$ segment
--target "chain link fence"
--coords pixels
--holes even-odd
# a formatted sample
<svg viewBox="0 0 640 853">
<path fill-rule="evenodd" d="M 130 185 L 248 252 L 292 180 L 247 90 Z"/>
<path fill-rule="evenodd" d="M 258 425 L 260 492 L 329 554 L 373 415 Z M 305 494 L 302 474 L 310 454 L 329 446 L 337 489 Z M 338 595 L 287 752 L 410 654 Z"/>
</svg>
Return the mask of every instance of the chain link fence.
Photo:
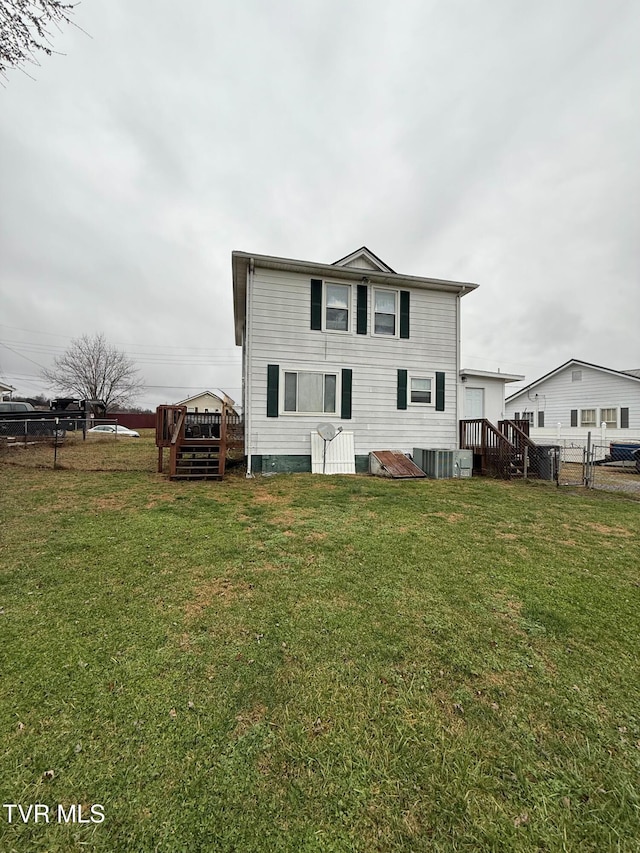
<svg viewBox="0 0 640 853">
<path fill-rule="evenodd" d="M 153 430 L 142 430 L 142 438 L 132 438 L 119 432 L 92 433 L 82 427 L 90 427 L 97 424 L 114 425 L 114 419 L 77 420 L 36 418 L 7 421 L 0 420 L 0 460 L 3 464 L 25 468 L 46 468 L 82 471 L 102 471 L 155 470 L 156 451 Z"/>
<path fill-rule="evenodd" d="M 589 440 L 586 446 L 567 443 L 560 446 L 560 462 L 558 484 L 568 486 L 578 486 L 640 495 L 640 452 L 636 451 L 625 455 L 613 453 L 611 445 L 593 444 Z"/>
</svg>

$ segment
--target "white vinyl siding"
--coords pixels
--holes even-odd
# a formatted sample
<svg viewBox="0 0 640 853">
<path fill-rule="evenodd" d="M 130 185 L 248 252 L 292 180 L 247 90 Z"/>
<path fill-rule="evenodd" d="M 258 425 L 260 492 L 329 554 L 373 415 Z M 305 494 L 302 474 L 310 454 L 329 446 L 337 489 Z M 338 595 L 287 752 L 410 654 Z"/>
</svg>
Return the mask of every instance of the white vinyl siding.
<svg viewBox="0 0 640 853">
<path fill-rule="evenodd" d="M 355 453 L 361 456 L 375 449 L 394 449 L 410 452 L 418 446 L 457 447 L 456 399 L 457 357 L 457 294 L 405 287 L 411 290 L 411 340 L 384 335 L 355 334 L 355 287 L 351 287 L 351 334 L 309 330 L 309 277 L 296 273 L 256 268 L 248 300 L 250 339 L 246 346 L 247 380 L 250 385 L 250 417 L 247 424 L 246 449 L 250 454 L 310 454 L 310 436 L 322 419 L 354 431 Z M 284 372 L 301 372 L 337 375 L 336 414 L 305 413 L 284 414 Z M 409 376 L 424 377 L 425 365 L 434 377 L 437 370 L 445 373 L 445 412 L 435 412 L 435 406 L 415 405 L 404 411 L 397 411 L 397 370 L 406 369 Z M 280 365 L 280 418 L 266 418 L 267 364 Z M 341 376 L 344 368 L 352 370 L 352 419 L 341 420 Z M 373 311 L 373 286 L 369 285 L 369 307 Z M 435 378 L 431 394 L 435 400 Z M 395 305 L 399 312 L 399 295 Z"/>
<path fill-rule="evenodd" d="M 607 433 L 607 440 L 630 437 L 640 437 L 640 380 L 586 365 L 570 365 L 532 387 L 524 390 L 505 403 L 506 417 L 512 417 L 514 412 L 533 405 L 534 411 L 544 413 L 544 431 L 532 431 L 532 437 L 542 443 L 551 443 L 558 435 L 568 440 L 579 435 L 582 442 L 588 430 L 600 430 L 604 412 L 615 413 L 616 427 L 612 418 Z M 589 416 L 591 426 L 581 426 L 581 414 L 587 410 L 596 417 Z M 628 427 L 622 428 L 620 411 L 628 408 L 629 418 Z M 577 411 L 577 424 L 571 427 L 571 410 Z M 581 381 L 574 381 L 572 374 L 579 369 L 582 376 Z"/>
</svg>

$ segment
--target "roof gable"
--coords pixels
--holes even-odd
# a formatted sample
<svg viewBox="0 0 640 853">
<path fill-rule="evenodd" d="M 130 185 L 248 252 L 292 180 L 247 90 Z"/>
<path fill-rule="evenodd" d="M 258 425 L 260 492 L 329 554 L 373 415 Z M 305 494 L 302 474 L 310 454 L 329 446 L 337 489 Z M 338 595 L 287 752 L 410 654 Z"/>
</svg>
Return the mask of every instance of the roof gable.
<svg viewBox="0 0 640 853">
<path fill-rule="evenodd" d="M 394 273 L 395 271 L 386 264 L 365 246 L 364 246 L 333 263 L 333 266 L 349 267 L 372 271 Z"/>
<path fill-rule="evenodd" d="M 620 371 L 575 359 L 571 359 L 558 367 L 506 398 L 505 402 L 509 402 L 515 400 L 521 395 L 529 391 L 546 380 L 570 368 L 577 367 L 582 367 L 589 368 L 637 382 L 640 381 L 640 377 L 638 377 L 629 372 Z"/>
<path fill-rule="evenodd" d="M 205 390 L 195 395 L 193 395 L 174 405 L 185 405 L 195 400 L 205 397 L 209 397 L 213 400 L 222 403 L 233 406 L 234 402 L 228 395 L 218 389 L 218 394 L 209 390 Z"/>
</svg>

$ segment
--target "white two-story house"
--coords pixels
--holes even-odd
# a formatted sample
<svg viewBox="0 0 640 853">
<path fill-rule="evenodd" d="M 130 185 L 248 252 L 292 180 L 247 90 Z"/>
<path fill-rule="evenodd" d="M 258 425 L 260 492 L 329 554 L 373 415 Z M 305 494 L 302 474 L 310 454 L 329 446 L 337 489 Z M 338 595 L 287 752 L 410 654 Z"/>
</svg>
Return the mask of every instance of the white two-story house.
<svg viewBox="0 0 640 853">
<path fill-rule="evenodd" d="M 330 265 L 235 251 L 232 256 L 236 344 L 243 347 L 243 403 L 248 471 L 255 473 L 311 470 L 312 438 L 319 424 L 329 422 L 353 437 L 356 471 L 368 470 L 368 453 L 377 450 L 412 451 L 414 447 L 456 448 L 458 443 L 460 344 L 460 298 L 478 285 L 398 274 L 365 247 Z"/>
</svg>

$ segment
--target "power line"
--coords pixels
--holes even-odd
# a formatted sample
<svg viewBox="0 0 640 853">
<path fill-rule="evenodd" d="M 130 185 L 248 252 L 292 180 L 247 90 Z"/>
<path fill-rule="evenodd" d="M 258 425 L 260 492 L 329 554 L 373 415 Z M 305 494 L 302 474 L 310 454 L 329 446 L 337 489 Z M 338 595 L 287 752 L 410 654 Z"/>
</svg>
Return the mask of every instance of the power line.
<svg viewBox="0 0 640 853">
<path fill-rule="evenodd" d="M 166 344 L 138 343 L 123 342 L 115 341 L 114 345 L 126 347 L 129 349 L 144 348 L 164 350 L 178 350 L 199 351 L 204 353 L 209 352 L 229 351 L 234 352 L 240 348 L 236 346 L 226 347 L 197 347 L 185 345 L 170 345 Z M 20 331 L 38 335 L 43 335 L 63 338 L 68 341 L 75 340 L 72 336 L 29 329 L 22 328 L 0 323 L 0 328 L 10 329 L 14 331 Z M 60 345 L 50 344 L 51 349 L 66 349 L 66 347 Z M 48 346 L 45 344 L 34 344 L 34 346 Z M 14 341 L 14 343 L 24 343 L 20 341 Z"/>
<path fill-rule="evenodd" d="M 29 361 L 42 369 L 46 369 L 45 367 L 27 356 L 21 353 L 4 343 L 0 341 L 0 345 L 11 351 L 15 354 Z"/>
</svg>

